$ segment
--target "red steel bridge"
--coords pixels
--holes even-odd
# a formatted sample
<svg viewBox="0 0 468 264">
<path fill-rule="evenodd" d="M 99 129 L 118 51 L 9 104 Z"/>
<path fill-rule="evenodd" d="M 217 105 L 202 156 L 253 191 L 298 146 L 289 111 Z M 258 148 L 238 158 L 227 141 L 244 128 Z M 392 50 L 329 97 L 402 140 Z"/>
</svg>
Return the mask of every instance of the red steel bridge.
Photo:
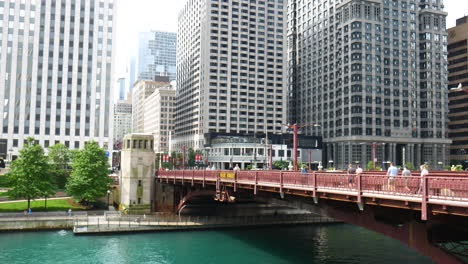
<svg viewBox="0 0 468 264">
<path fill-rule="evenodd" d="M 468 174 L 462 173 L 436 172 L 424 177 L 415 176 L 405 177 L 401 176 L 389 177 L 377 172 L 367 172 L 361 175 L 350 176 L 344 173 L 335 173 L 319 172 L 303 173 L 295 171 L 224 171 L 201 170 L 181 170 L 177 171 L 158 171 L 156 177 L 158 183 L 179 186 L 181 192 L 178 210 L 193 197 L 210 193 L 215 196 L 217 200 L 226 201 L 240 193 L 249 192 L 260 200 L 307 209 L 324 213 L 339 220 L 385 234 L 402 242 L 428 256 L 438 263 L 466 263 L 468 259 Z"/>
</svg>

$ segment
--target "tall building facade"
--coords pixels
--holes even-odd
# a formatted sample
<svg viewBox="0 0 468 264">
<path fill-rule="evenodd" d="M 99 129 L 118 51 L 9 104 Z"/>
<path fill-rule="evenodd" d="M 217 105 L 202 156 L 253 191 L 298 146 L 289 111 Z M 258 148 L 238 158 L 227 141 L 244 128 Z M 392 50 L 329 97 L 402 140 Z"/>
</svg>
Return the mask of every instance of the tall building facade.
<svg viewBox="0 0 468 264">
<path fill-rule="evenodd" d="M 166 152 L 170 152 L 170 137 L 174 130 L 174 113 L 175 91 L 173 87 L 167 86 L 169 87 L 162 87 L 155 90 L 150 96 L 146 98 L 144 105 L 145 112 L 144 117 L 144 134 L 152 134 L 154 137 L 154 149 L 156 153 Z"/>
<path fill-rule="evenodd" d="M 95 140 L 103 147 L 111 149 L 112 122 L 113 74 L 113 43 L 115 28 L 114 2 L 110 0 L 38 0 L 8 1 L 0 0 L 0 21 L 2 28 L 0 47 L 0 108 L 4 110 L 1 119 L 2 128 L 0 138 L 7 139 L 9 152 L 14 155 L 21 149 L 27 137 L 33 137 L 45 147 L 61 142 L 72 148 L 81 148 L 86 141 Z"/>
<path fill-rule="evenodd" d="M 138 80 L 154 80 L 155 76 L 168 76 L 171 81 L 176 79 L 176 33 L 157 31 L 153 31 L 149 32 L 140 32 L 139 37 L 138 64 L 138 71 L 137 76 Z"/>
<path fill-rule="evenodd" d="M 448 77 L 449 83 L 449 120 L 450 118 L 449 127 L 450 131 L 449 136 L 453 143 L 450 148 L 450 159 L 453 164 L 462 164 L 467 166 L 468 156 L 468 75 L 467 71 L 468 67 L 468 15 L 457 20 L 455 27 L 448 29 L 448 69 L 449 73 Z"/>
<path fill-rule="evenodd" d="M 130 100 L 119 100 L 114 106 L 114 126 L 113 135 L 114 149 L 121 149 L 122 147 L 121 145 L 123 141 L 124 136 L 132 132 L 132 105 Z"/>
<path fill-rule="evenodd" d="M 235 1 L 196 0 L 188 1 L 179 15 L 177 39 L 177 79 L 175 133 L 173 144 L 176 149 L 186 148 L 201 149 L 206 142 L 205 134 L 210 133 L 248 134 L 267 133 L 281 133 L 286 119 L 287 88 L 286 84 L 286 0 L 257 1 L 241 0 Z"/>
<path fill-rule="evenodd" d="M 152 94 L 153 94 L 156 89 L 163 87 L 170 87 L 170 83 L 168 81 L 168 78 L 165 78 L 167 81 L 149 81 L 141 80 L 137 81 L 133 87 L 132 92 L 132 133 L 143 133 L 145 130 L 144 126 L 145 122 L 145 100 Z"/>
<path fill-rule="evenodd" d="M 447 137 L 448 94 L 447 89 L 447 39 L 445 20 L 447 13 L 443 11 L 443 0 L 426 1 L 410 0 L 406 1 L 388 0 L 363 1 L 359 0 L 322 0 L 306 1 L 290 0 L 289 5 L 288 29 L 290 76 L 290 120 L 295 123 L 313 125 L 304 129 L 306 135 L 323 135 L 328 165 L 344 168 L 348 163 L 366 163 L 375 159 L 380 167 L 391 161 L 401 165 L 408 162 L 415 164 L 427 163 L 434 169 L 448 163 L 448 148 L 450 141 Z M 376 150 L 374 157 L 373 146 Z"/>
<path fill-rule="evenodd" d="M 119 91 L 118 100 L 125 100 L 126 90 L 126 79 L 124 78 L 119 78 L 117 82 L 118 83 Z"/>
</svg>

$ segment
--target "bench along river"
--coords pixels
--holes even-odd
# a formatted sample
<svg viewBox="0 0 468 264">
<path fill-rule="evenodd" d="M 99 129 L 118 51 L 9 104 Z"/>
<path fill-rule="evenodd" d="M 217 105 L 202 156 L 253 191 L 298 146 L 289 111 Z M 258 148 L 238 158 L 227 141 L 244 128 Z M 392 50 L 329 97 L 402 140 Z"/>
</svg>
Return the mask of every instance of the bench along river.
<svg viewBox="0 0 468 264">
<path fill-rule="evenodd" d="M 0 263 L 111 263 L 225 263 L 253 263 L 257 264 L 266 263 L 357 263 L 432 263 L 430 259 L 396 241 L 379 234 L 346 224 L 318 224 L 286 227 L 238 228 L 217 230 L 143 233 L 88 236 L 74 236 L 71 231 L 20 232 L 0 233 Z"/>
</svg>

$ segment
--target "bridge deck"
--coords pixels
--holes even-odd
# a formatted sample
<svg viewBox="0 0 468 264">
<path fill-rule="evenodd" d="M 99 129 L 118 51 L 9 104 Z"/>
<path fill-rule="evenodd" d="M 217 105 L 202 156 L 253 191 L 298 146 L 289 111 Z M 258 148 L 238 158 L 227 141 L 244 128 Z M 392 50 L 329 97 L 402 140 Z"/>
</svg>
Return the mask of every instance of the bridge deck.
<svg viewBox="0 0 468 264">
<path fill-rule="evenodd" d="M 300 191 L 295 194 L 317 197 L 319 193 L 323 195 L 340 195 L 349 199 L 353 197 L 352 201 L 361 203 L 364 198 L 377 199 L 383 199 L 402 202 L 408 207 L 411 202 L 419 205 L 410 209 L 422 210 L 424 220 L 428 205 L 439 206 L 437 213 L 446 210 L 448 206 L 462 209 L 452 213 L 468 215 L 468 176 L 458 174 L 452 177 L 450 173 L 434 176 L 430 175 L 422 178 L 418 176 L 403 177 L 403 176 L 390 177 L 383 175 L 367 174 L 351 176 L 343 173 L 325 173 L 319 172 L 305 173 L 286 171 L 213 171 L 195 170 L 189 171 L 159 171 L 157 177 L 162 181 L 175 183 L 178 181 L 184 183 L 216 184 L 218 189 L 219 183 L 228 184 L 235 188 L 243 188 L 254 189 L 255 194 L 258 188 L 281 193 L 285 192 Z"/>
</svg>

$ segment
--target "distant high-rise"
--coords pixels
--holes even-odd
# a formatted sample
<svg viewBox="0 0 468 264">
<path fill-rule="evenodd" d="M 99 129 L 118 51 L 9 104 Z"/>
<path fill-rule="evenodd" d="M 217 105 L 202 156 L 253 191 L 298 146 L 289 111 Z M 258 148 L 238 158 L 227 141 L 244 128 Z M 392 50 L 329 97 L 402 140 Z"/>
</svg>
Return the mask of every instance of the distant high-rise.
<svg viewBox="0 0 468 264">
<path fill-rule="evenodd" d="M 442 0 L 420 1 L 375 0 L 371 1 L 351 0 L 328 1 L 324 0 L 308 1 L 290 0 L 288 30 L 290 77 L 290 121 L 302 125 L 312 125 L 304 129 L 306 135 L 323 135 L 329 164 L 343 169 L 349 163 L 366 163 L 373 160 L 373 147 L 376 148 L 377 166 L 383 166 L 391 160 L 399 165 L 410 162 L 416 165 L 427 162 L 432 168 L 439 168 L 448 162 L 447 115 L 447 35 Z"/>
<path fill-rule="evenodd" d="M 180 150 L 183 146 L 198 149 L 203 148 L 206 141 L 204 134 L 209 133 L 225 133 L 241 135 L 263 133 L 280 133 L 286 120 L 286 36 L 286 0 L 264 1 L 253 1 L 247 0 L 229 1 L 189 0 L 179 15 L 177 42 L 177 79 L 175 131 L 174 146 Z"/>
<path fill-rule="evenodd" d="M 448 69 L 449 73 L 448 77 L 449 83 L 449 107 L 450 111 L 449 116 L 449 137 L 454 141 L 450 149 L 450 159 L 466 166 L 468 165 L 468 79 L 468 75 L 467 71 L 468 67 L 468 15 L 457 20 L 456 26 L 452 28 L 448 29 Z"/>
<path fill-rule="evenodd" d="M 168 76 L 171 81 L 176 79 L 176 33 L 156 31 L 149 32 L 143 32 L 139 34 L 138 65 L 137 80 L 154 80 L 155 76 Z"/>
<path fill-rule="evenodd" d="M 121 144 L 124 136 L 132 132 L 132 105 L 130 100 L 119 100 L 114 106 L 114 126 L 113 135 L 114 149 L 121 149 Z"/>
<path fill-rule="evenodd" d="M 126 91 L 126 79 L 124 78 L 119 78 L 117 82 L 118 82 L 119 90 L 119 95 L 118 99 L 120 100 L 124 100 L 125 99 Z"/>
<path fill-rule="evenodd" d="M 89 0 L 85 1 L 73 0 L 36 0 L 8 1 L 0 0 L 0 22 L 2 26 L 0 53 L 0 108 L 4 110 L 1 116 L 2 129 L 0 138 L 7 140 L 9 152 L 14 155 L 21 149 L 27 137 L 33 136 L 44 148 L 59 142 L 73 148 L 81 148 L 86 141 L 95 140 L 104 148 L 112 148 L 112 129 L 113 67 L 113 43 L 115 27 L 114 0 Z"/>
</svg>

